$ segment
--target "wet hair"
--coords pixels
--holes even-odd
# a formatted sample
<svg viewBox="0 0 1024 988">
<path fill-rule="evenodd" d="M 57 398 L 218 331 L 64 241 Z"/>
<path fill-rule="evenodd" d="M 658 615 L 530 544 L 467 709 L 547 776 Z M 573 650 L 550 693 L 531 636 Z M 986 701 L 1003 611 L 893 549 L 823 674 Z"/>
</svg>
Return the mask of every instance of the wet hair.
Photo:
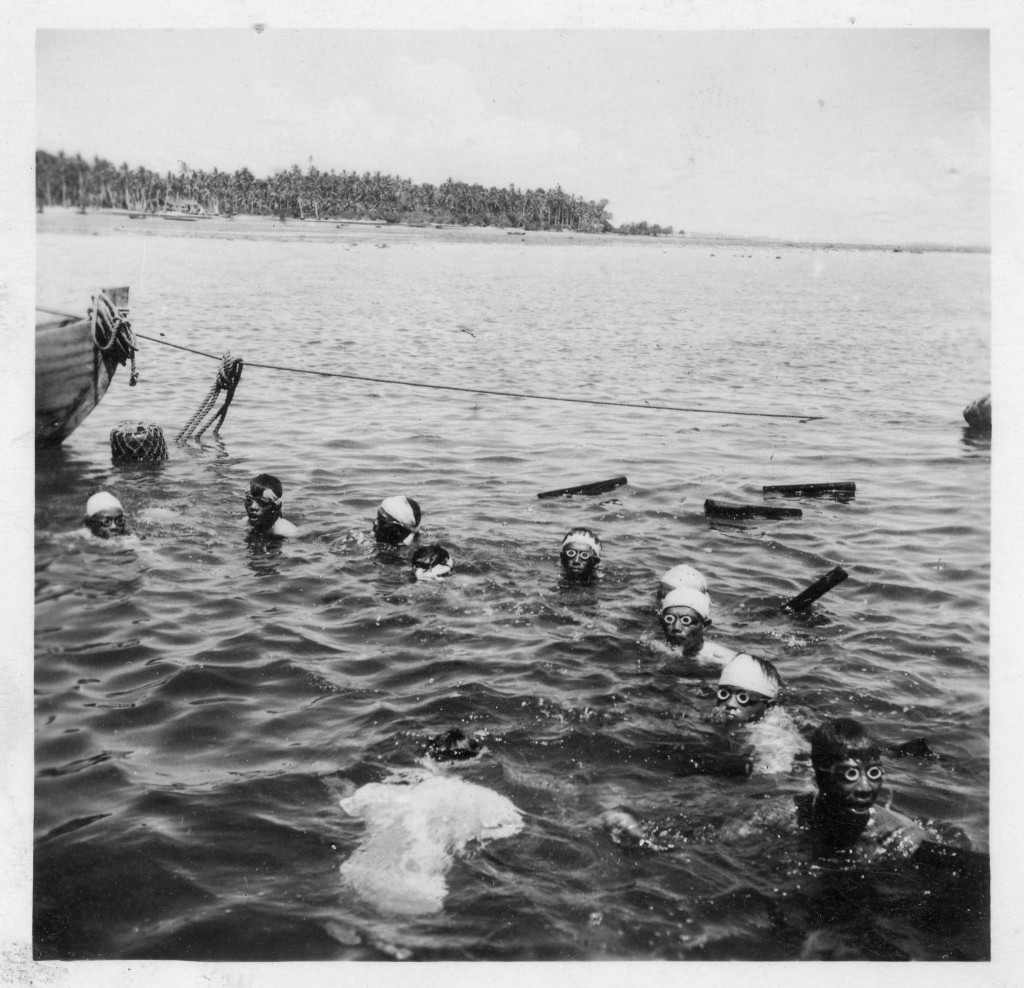
<svg viewBox="0 0 1024 988">
<path fill-rule="evenodd" d="M 752 655 L 751 658 L 760 668 L 765 677 L 780 690 L 784 687 L 784 683 L 782 678 L 775 666 L 771 661 Z"/>
<path fill-rule="evenodd" d="M 250 489 L 258 488 L 262 491 L 268 489 L 272 491 L 276 498 L 281 498 L 283 493 L 282 485 L 279 479 L 272 475 L 264 473 L 257 476 L 250 482 Z"/>
<path fill-rule="evenodd" d="M 479 754 L 480 744 L 476 739 L 467 738 L 462 729 L 454 728 L 441 735 L 437 735 L 429 740 L 426 747 L 426 754 L 436 761 L 449 761 L 464 760 L 475 757 Z"/>
<path fill-rule="evenodd" d="M 451 565 L 451 555 L 445 547 L 438 543 L 418 548 L 413 555 L 411 561 L 413 567 L 429 570 L 438 565 Z"/>
<path fill-rule="evenodd" d="M 848 718 L 838 718 L 821 724 L 815 731 L 811 739 L 811 759 L 813 768 L 817 772 L 826 769 L 836 762 L 849 758 L 859 759 L 866 762 L 879 760 L 881 756 L 881 748 L 877 741 L 855 720 Z"/>
</svg>

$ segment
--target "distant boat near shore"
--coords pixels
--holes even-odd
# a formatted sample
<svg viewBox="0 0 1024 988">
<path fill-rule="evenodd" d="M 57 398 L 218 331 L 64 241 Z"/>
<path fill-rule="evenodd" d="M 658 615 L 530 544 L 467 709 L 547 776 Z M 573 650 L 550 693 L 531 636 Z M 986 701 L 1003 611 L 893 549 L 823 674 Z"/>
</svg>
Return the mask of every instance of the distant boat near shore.
<svg viewBox="0 0 1024 988">
<path fill-rule="evenodd" d="M 213 214 L 208 213 L 202 205 L 196 200 L 168 200 L 165 204 L 163 212 L 159 214 L 163 219 L 189 222 L 201 219 L 213 219 Z"/>
</svg>

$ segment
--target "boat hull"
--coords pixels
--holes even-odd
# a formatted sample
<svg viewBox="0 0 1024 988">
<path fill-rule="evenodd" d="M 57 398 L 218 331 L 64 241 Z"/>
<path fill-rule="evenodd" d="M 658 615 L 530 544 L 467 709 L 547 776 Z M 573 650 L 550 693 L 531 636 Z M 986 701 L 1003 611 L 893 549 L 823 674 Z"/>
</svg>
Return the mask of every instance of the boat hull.
<svg viewBox="0 0 1024 988">
<path fill-rule="evenodd" d="M 36 370 L 35 379 L 36 445 L 41 447 L 58 445 L 68 437 L 96 407 L 106 392 L 118 365 L 117 360 L 96 347 L 92 334 L 92 322 L 89 317 L 55 316 L 36 311 Z M 108 290 L 104 292 L 119 309 L 127 309 L 128 288 Z"/>
</svg>

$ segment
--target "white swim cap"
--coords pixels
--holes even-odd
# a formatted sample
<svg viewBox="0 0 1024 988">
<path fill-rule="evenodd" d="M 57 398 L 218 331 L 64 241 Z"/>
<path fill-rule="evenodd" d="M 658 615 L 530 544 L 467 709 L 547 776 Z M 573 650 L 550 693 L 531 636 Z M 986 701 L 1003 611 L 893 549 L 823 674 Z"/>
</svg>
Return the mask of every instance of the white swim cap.
<svg viewBox="0 0 1024 988">
<path fill-rule="evenodd" d="M 681 564 L 672 568 L 661 577 L 660 582 L 662 592 L 667 593 L 674 589 L 686 586 L 697 589 L 704 593 L 708 593 L 708 585 L 705 576 L 697 569 L 687 564 Z"/>
<path fill-rule="evenodd" d="M 86 518 L 90 518 L 102 510 L 108 510 L 123 511 L 122 505 L 114 496 L 107 492 L 103 491 L 93 495 L 88 499 L 86 507 Z"/>
<path fill-rule="evenodd" d="M 601 552 L 601 545 L 600 540 L 595 533 L 586 528 L 577 528 L 569 531 L 562 540 L 562 547 L 570 543 L 581 543 L 590 546 L 596 556 L 600 558 Z"/>
<path fill-rule="evenodd" d="M 755 692 L 772 700 L 778 695 L 781 680 L 776 672 L 774 678 L 766 671 L 765 666 L 774 671 L 774 667 L 769 663 L 763 663 L 746 654 L 739 654 L 726 666 L 721 674 L 718 685 Z"/>
<path fill-rule="evenodd" d="M 692 586 L 683 586 L 672 591 L 663 599 L 661 606 L 661 613 L 672 607 L 686 606 L 692 608 L 706 621 L 710 616 L 711 608 L 710 598 L 707 594 Z"/>
<path fill-rule="evenodd" d="M 398 523 L 407 528 L 414 531 L 418 528 L 420 517 L 419 505 L 404 496 L 390 496 L 381 502 L 379 509 L 385 512 Z"/>
</svg>

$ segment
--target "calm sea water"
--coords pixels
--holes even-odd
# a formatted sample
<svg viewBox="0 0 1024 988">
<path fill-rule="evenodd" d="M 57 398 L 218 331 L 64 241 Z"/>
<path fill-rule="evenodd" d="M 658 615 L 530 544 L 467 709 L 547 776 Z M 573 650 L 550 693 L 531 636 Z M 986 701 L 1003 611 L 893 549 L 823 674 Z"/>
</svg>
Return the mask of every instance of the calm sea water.
<svg viewBox="0 0 1024 988">
<path fill-rule="evenodd" d="M 219 356 L 227 351 L 249 362 L 220 436 L 172 448 L 167 463 L 133 470 L 111 464 L 109 430 L 125 418 L 157 422 L 172 440 L 213 385 L 217 361 L 143 340 L 135 389 L 121 370 L 102 404 L 61 449 L 36 455 L 36 804 L 34 944 L 37 958 L 248 960 L 976 958 L 988 956 L 988 914 L 949 877 L 903 868 L 837 874 L 810 859 L 804 836 L 764 812 L 811 788 L 807 736 L 824 717 L 856 716 L 889 746 L 924 736 L 941 759 L 887 759 L 886 798 L 946 836 L 988 851 L 989 443 L 966 434 L 961 409 L 989 389 L 989 256 L 699 244 L 695 242 L 400 230 L 246 220 L 185 224 L 44 214 L 37 242 L 40 305 L 82 312 L 97 285 L 130 284 L 135 331 Z M 417 779 L 426 740 L 454 726 L 483 743 L 483 756 L 440 773 L 506 797 L 523 816 L 520 832 L 423 863 L 415 838 L 388 845 L 381 866 L 445 873 L 442 908 L 413 916 L 340 873 L 373 830 L 338 805 L 366 784 Z M 658 575 L 679 561 L 696 564 L 711 581 L 715 641 L 772 659 L 787 682 L 780 714 L 759 728 L 727 734 L 705 722 L 718 670 L 675 666 L 651 609 Z M 378 552 L 369 533 L 378 502 L 404 492 L 424 507 L 424 539 L 452 547 L 457 570 L 445 583 L 412 583 L 406 556 Z M 763 484 L 850 479 L 857 483 L 855 500 L 802 499 L 802 519 L 714 524 L 702 513 L 705 498 L 761 502 Z M 305 535 L 269 546 L 247 542 L 241 498 L 250 477 L 266 470 L 283 479 L 286 514 Z M 260 369 L 256 363 L 484 389 L 712 409 L 714 414 L 569 404 L 421 389 Z M 561 535 L 576 524 L 592 527 L 604 541 L 603 578 L 590 588 L 565 585 L 556 564 Z M 85 500 L 96 489 L 112 490 L 124 504 L 135 536 L 106 544 L 80 534 Z M 838 564 L 851 576 L 802 616 L 782 615 L 779 604 Z M 596 817 L 625 807 L 657 838 L 637 847 L 616 839 Z M 538 500 L 537 492 L 624 474 L 629 484 L 603 496 Z M 749 755 L 752 774 L 728 769 Z"/>
</svg>

